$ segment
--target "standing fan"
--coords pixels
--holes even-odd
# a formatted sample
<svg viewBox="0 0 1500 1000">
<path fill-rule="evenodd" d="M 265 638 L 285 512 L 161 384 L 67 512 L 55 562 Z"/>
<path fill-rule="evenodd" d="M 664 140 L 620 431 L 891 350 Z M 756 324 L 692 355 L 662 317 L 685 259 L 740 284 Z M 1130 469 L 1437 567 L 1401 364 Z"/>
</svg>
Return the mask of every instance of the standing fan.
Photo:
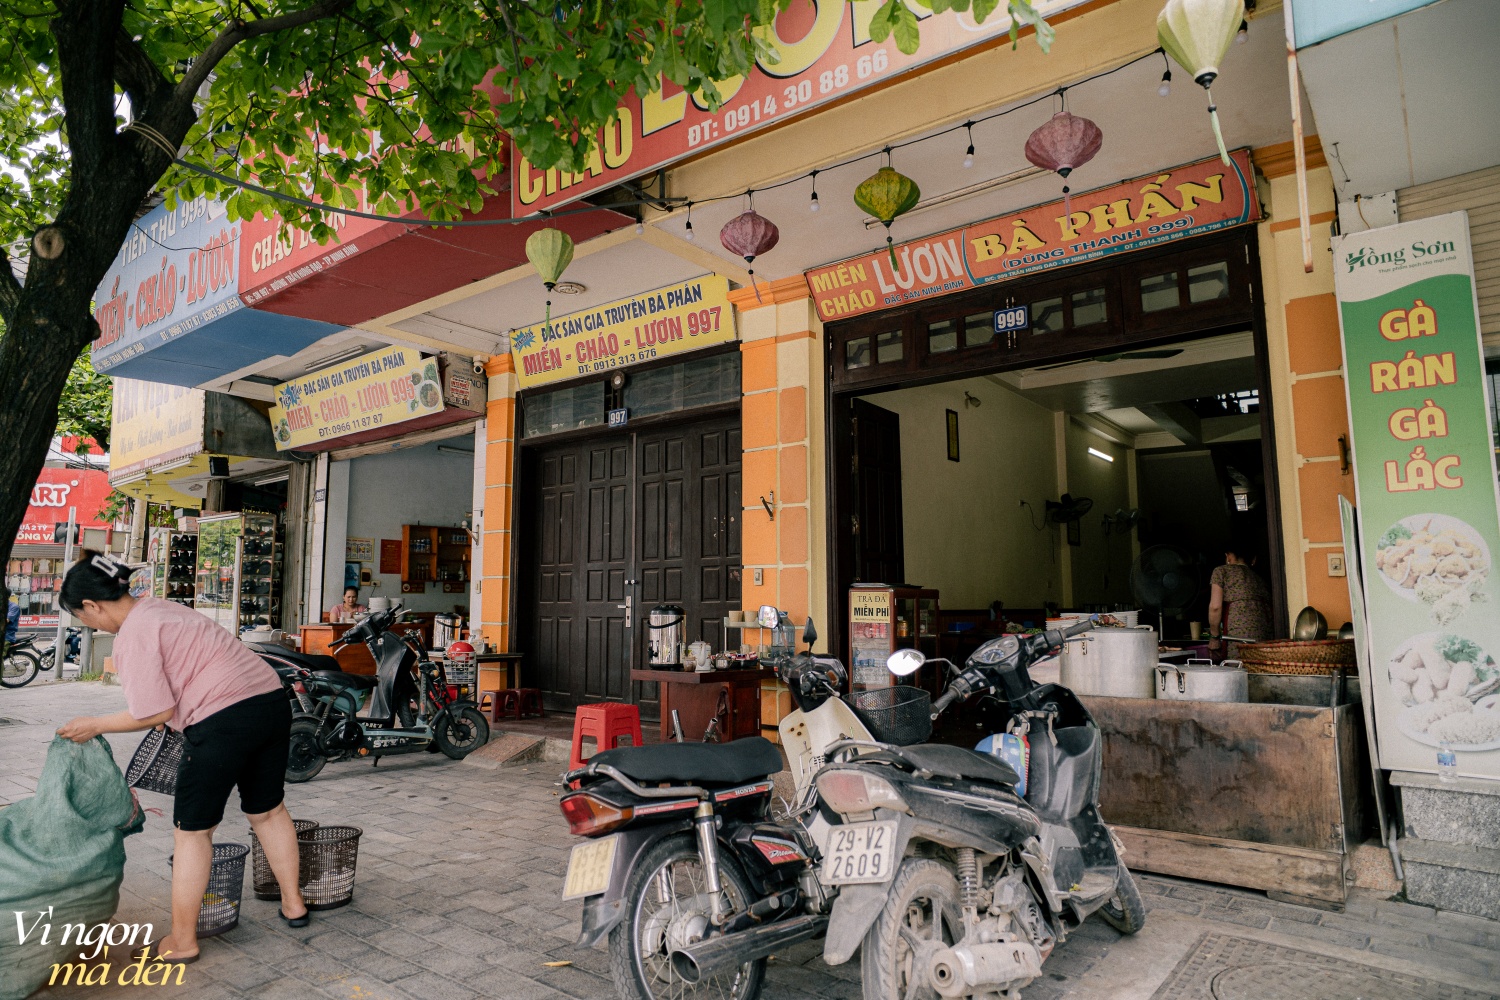
<svg viewBox="0 0 1500 1000">
<path fill-rule="evenodd" d="M 1159 637 L 1164 637 L 1164 619 L 1167 614 L 1178 616 L 1191 607 L 1200 593 L 1201 565 L 1198 557 L 1179 547 L 1167 545 L 1154 545 L 1144 550 L 1132 565 L 1130 579 L 1133 595 L 1142 608 L 1157 608 L 1159 616 Z"/>
<path fill-rule="evenodd" d="M 1048 522 L 1066 525 L 1067 538 L 1068 544 L 1076 546 L 1081 544 L 1079 522 L 1092 509 L 1094 501 L 1087 497 L 1075 498 L 1065 492 L 1059 501 L 1045 501 L 1045 516 Z"/>
</svg>

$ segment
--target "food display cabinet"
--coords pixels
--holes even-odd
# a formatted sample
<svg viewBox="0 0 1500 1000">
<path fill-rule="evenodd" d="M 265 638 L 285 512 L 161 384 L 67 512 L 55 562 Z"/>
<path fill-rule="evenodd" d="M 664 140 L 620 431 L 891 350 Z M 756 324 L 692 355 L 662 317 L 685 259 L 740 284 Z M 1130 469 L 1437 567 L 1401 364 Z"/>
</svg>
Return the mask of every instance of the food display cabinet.
<svg viewBox="0 0 1500 1000">
<path fill-rule="evenodd" d="M 195 579 L 194 608 L 236 634 L 252 628 L 277 628 L 280 622 L 280 565 L 282 556 L 276 515 L 245 513 L 200 518 Z"/>
</svg>

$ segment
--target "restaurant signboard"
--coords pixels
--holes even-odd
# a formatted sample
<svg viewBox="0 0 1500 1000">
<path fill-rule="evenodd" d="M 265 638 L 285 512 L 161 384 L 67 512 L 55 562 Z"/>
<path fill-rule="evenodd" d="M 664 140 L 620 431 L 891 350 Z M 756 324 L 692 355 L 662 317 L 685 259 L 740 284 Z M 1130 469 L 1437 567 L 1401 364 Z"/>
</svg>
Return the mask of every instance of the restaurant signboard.
<svg viewBox="0 0 1500 1000">
<path fill-rule="evenodd" d="M 418 351 L 410 348 L 392 347 L 313 372 L 275 387 L 276 400 L 269 415 L 277 450 L 283 452 L 443 412 L 445 405 L 437 358 L 423 358 Z"/>
<path fill-rule="evenodd" d="M 717 275 L 709 275 L 551 320 L 551 324 L 538 324 L 511 333 L 511 353 L 521 387 L 526 388 L 626 367 L 646 361 L 735 340 L 734 311 L 728 298 L 728 279 Z"/>
<path fill-rule="evenodd" d="M 1467 216 L 1460 212 L 1334 238 L 1333 258 L 1342 332 L 1366 602 L 1369 657 L 1381 767 L 1434 773 L 1450 749 L 1462 775 L 1500 779 L 1500 618 L 1494 611 L 1493 559 L 1500 554 L 1500 510 Z"/>
<path fill-rule="evenodd" d="M 618 106 L 616 120 L 602 130 L 597 148 L 584 171 L 537 170 L 513 149 L 512 211 L 516 218 L 548 210 L 804 113 L 979 44 L 1000 40 L 1008 34 L 1012 24 L 1003 7 L 993 10 L 981 25 L 968 11 L 933 14 L 930 4 L 908 3 L 920 22 L 920 48 L 912 55 L 900 53 L 893 36 L 878 44 L 870 38 L 870 24 L 881 4 L 867 0 L 803 0 L 787 7 L 763 34 L 768 46 L 749 75 L 719 84 L 723 102 L 717 111 L 708 111 L 700 97 L 668 82 L 644 99 L 631 92 Z M 1047 19 L 1080 4 L 1085 0 L 1039 0 L 1034 6 Z"/>
<path fill-rule="evenodd" d="M 821 319 L 825 321 L 841 320 L 1063 266 L 1082 263 L 1257 221 L 1260 214 L 1247 150 L 1234 151 L 1228 168 L 1217 157 L 1151 174 L 1073 197 L 1068 212 L 1063 200 L 1000 216 L 807 271 L 806 275 Z"/>
<path fill-rule="evenodd" d="M 150 467 L 197 454 L 204 449 L 205 390 L 117 377 L 113 381 L 112 415 L 110 445 L 110 477 L 117 480 Z"/>
</svg>

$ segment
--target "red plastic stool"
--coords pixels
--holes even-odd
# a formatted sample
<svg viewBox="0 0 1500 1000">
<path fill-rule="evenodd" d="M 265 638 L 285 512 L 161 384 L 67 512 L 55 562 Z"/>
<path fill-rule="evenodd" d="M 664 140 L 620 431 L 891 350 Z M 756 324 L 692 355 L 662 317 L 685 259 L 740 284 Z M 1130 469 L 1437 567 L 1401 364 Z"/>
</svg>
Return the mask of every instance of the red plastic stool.
<svg viewBox="0 0 1500 1000">
<path fill-rule="evenodd" d="M 516 698 L 515 718 L 520 719 L 531 717 L 539 718 L 544 717 L 541 690 L 532 688 L 515 688 Z"/>
<path fill-rule="evenodd" d="M 619 737 L 630 737 L 633 742 L 629 745 L 640 747 L 643 743 L 639 711 L 636 706 L 622 703 L 597 703 L 578 706 L 576 715 L 571 748 L 569 769 L 573 770 L 583 766 L 582 741 L 585 737 L 591 737 L 595 741 L 596 753 L 616 747 Z"/>
<path fill-rule="evenodd" d="M 479 706 L 482 712 L 485 707 L 485 699 L 489 698 L 490 721 L 497 724 L 502 718 L 520 718 L 516 711 L 520 698 L 517 689 L 502 689 L 482 691 Z"/>
</svg>

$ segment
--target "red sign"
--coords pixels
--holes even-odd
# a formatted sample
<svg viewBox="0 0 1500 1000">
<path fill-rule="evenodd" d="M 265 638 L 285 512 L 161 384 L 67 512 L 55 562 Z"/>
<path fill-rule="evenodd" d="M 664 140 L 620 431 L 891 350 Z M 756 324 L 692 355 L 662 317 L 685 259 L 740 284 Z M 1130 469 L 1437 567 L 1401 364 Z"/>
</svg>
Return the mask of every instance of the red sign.
<svg viewBox="0 0 1500 1000">
<path fill-rule="evenodd" d="M 401 235 L 406 230 L 402 225 L 348 216 L 341 213 L 329 213 L 327 220 L 337 234 L 336 240 L 320 244 L 304 231 L 284 228 L 280 216 L 269 219 L 260 214 L 242 223 L 241 238 L 243 245 L 240 262 L 240 297 L 245 304 L 251 306 L 331 267 L 348 258 L 372 249 Z M 368 207 L 361 203 L 360 210 L 369 211 Z"/>
<path fill-rule="evenodd" d="M 1247 150 L 1231 153 L 1232 166 L 1226 168 L 1218 157 L 1146 176 L 1072 198 L 1070 215 L 1061 200 L 894 246 L 895 265 L 886 249 L 806 272 L 822 320 L 837 320 L 896 307 L 916 300 L 950 294 L 1044 270 L 1079 263 L 1255 221 L 1260 217 Z"/>
<path fill-rule="evenodd" d="M 108 473 L 102 470 L 84 470 L 44 468 L 31 494 L 30 503 L 16 539 L 17 544 L 53 544 L 55 525 L 67 523 L 69 508 L 76 507 L 77 524 L 84 527 L 108 527 L 98 517 L 110 492 Z"/>
<path fill-rule="evenodd" d="M 722 107 L 716 112 L 707 111 L 698 96 L 670 83 L 643 99 L 631 94 L 618 106 L 618 119 L 604 130 L 592 159 L 583 172 L 535 169 L 513 149 L 512 211 L 516 218 L 553 208 L 649 172 L 661 166 L 795 116 L 971 46 L 1006 35 L 1012 23 L 1002 8 L 978 25 L 969 13 L 936 14 L 912 4 L 922 22 L 920 50 L 911 56 L 900 53 L 892 37 L 879 44 L 870 39 L 869 26 L 879 3 L 805 0 L 782 10 L 767 38 L 781 58 L 763 55 L 750 75 L 721 83 Z M 1035 5 L 1048 18 L 1084 0 L 1046 0 Z"/>
</svg>

